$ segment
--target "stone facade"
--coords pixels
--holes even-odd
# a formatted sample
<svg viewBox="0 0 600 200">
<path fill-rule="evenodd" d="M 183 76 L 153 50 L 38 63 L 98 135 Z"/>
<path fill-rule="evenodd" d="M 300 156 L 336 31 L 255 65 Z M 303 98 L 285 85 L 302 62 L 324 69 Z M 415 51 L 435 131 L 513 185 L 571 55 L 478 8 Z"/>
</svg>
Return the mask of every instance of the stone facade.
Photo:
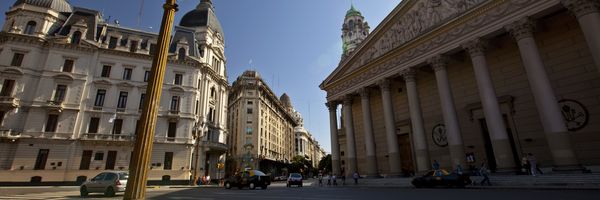
<svg viewBox="0 0 600 200">
<path fill-rule="evenodd" d="M 56 8 L 19 1 L 6 12 L 6 23 L 0 33 L 0 84 L 3 92 L 0 96 L 0 183 L 17 184 L 25 182 L 40 182 L 33 177 L 41 177 L 41 183 L 35 184 L 54 184 L 74 183 L 93 176 L 103 170 L 128 170 L 134 142 L 137 122 L 140 117 L 158 35 L 105 22 L 98 11 L 81 8 L 73 8 L 67 12 L 57 12 Z M 153 151 L 148 181 L 161 181 L 187 183 L 196 168 L 198 174 L 204 173 L 218 178 L 216 163 L 225 158 L 227 132 L 226 127 L 226 105 L 228 84 L 225 73 L 224 43 L 220 26 L 200 25 L 196 26 L 176 26 L 169 55 L 155 132 L 155 143 Z M 197 9 L 213 9 L 209 1 L 202 1 Z"/>
<path fill-rule="evenodd" d="M 432 160 L 437 160 L 445 168 L 479 166 L 484 159 L 493 171 L 515 171 L 520 169 L 520 159 L 523 153 L 533 153 L 543 168 L 556 171 L 590 169 L 594 172 L 600 166 L 598 150 L 600 139 L 595 114 L 600 112 L 600 82 L 598 42 L 598 29 L 589 27 L 589 21 L 600 20 L 598 1 L 531 1 L 490 0 L 486 1 L 456 1 L 463 4 L 449 4 L 445 1 L 426 1 L 440 3 L 428 6 L 422 1 L 403 1 L 392 12 L 365 40 L 350 57 L 345 58 L 320 87 L 326 91 L 330 114 L 336 114 L 338 105 L 345 99 L 351 99 L 351 115 L 342 112 L 342 128 L 332 123 L 332 134 L 338 134 L 336 130 L 352 129 L 356 145 L 347 145 L 347 134 L 338 135 L 332 147 L 339 145 L 341 168 L 348 168 L 347 148 L 356 150 L 357 168 L 360 174 L 387 175 L 412 174 L 430 169 Z M 369 171 L 369 157 L 362 148 L 369 147 L 365 134 L 370 120 L 375 149 L 376 170 Z M 368 105 L 363 104 L 359 90 L 369 90 Z M 400 27 L 404 22 L 418 19 L 421 23 Z M 370 108 L 370 118 L 363 118 L 365 107 Z M 389 89 L 381 86 L 382 79 L 390 83 Z M 353 127 L 347 127 L 345 120 L 352 118 Z M 394 169 L 391 162 L 400 162 L 400 169 Z M 399 148 L 399 156 L 394 156 L 394 148 Z M 414 14 L 431 11 L 431 15 Z M 443 14 L 438 18 L 432 18 L 435 13 Z M 464 5 L 459 8 L 451 5 Z"/>
</svg>

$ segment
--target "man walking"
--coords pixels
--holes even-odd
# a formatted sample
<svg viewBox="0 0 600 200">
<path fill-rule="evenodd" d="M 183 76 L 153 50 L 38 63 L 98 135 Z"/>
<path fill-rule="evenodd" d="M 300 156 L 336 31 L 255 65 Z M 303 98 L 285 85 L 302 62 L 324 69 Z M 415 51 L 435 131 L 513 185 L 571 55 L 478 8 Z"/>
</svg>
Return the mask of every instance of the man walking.
<svg viewBox="0 0 600 200">
<path fill-rule="evenodd" d="M 358 172 L 354 171 L 356 172 L 353 174 L 353 177 L 355 185 L 359 184 L 358 183 L 358 180 L 359 176 Z"/>
<path fill-rule="evenodd" d="M 491 183 L 489 179 L 489 173 L 486 165 L 486 161 L 485 158 L 482 162 L 479 172 L 482 177 L 483 175 L 483 179 L 484 178 L 480 183 L 482 186 L 486 181 L 488 186 L 491 186 Z"/>
</svg>

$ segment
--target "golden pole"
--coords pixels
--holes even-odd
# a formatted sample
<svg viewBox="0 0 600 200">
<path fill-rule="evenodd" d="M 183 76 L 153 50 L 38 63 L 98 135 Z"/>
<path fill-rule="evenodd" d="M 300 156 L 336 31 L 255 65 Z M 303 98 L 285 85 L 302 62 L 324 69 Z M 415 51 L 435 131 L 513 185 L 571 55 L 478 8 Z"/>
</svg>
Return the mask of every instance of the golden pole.
<svg viewBox="0 0 600 200">
<path fill-rule="evenodd" d="M 162 88 L 167 61 L 167 57 L 172 28 L 174 21 L 174 15 L 177 10 L 176 0 L 166 0 L 166 3 L 163 5 L 164 13 L 159 34 L 157 51 L 154 56 L 149 83 L 146 92 L 146 96 L 140 122 L 140 128 L 136 135 L 136 137 L 132 160 L 129 166 L 129 178 L 127 182 L 126 189 L 123 199 L 128 200 L 138 200 L 145 199 L 148 169 L 149 169 L 149 162 L 151 158 L 154 138 L 154 132 L 156 124 L 159 105 Z"/>
</svg>

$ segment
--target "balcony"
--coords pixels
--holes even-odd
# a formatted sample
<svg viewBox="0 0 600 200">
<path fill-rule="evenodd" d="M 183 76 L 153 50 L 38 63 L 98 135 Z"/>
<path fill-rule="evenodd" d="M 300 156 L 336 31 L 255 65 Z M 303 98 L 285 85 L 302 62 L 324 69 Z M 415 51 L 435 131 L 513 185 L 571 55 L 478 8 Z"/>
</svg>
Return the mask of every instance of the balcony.
<svg viewBox="0 0 600 200">
<path fill-rule="evenodd" d="M 153 141 L 160 143 L 165 143 L 182 144 L 192 144 L 193 140 L 189 138 L 185 137 L 155 137 L 155 140 Z"/>
<path fill-rule="evenodd" d="M 228 149 L 228 145 L 217 141 L 213 141 L 209 140 L 210 141 L 201 141 L 200 146 L 207 147 L 209 152 L 221 153 L 225 153 Z"/>
<path fill-rule="evenodd" d="M 169 110 L 167 114 L 167 117 L 171 119 L 176 119 L 180 118 L 180 111 L 178 110 Z"/>
<path fill-rule="evenodd" d="M 49 110 L 55 111 L 62 112 L 63 108 L 63 101 L 57 100 L 49 100 L 44 107 Z"/>
<path fill-rule="evenodd" d="M 85 133 L 81 135 L 80 139 L 83 140 L 91 140 L 110 141 L 133 141 L 134 139 L 134 135 L 128 134 L 119 134 L 101 133 Z"/>
<path fill-rule="evenodd" d="M 0 138 L 4 138 L 13 139 L 21 137 L 21 132 L 13 129 L 0 129 Z"/>
<path fill-rule="evenodd" d="M 116 112 L 124 113 L 126 110 L 126 108 L 116 108 Z"/>
<path fill-rule="evenodd" d="M 19 105 L 19 100 L 13 97 L 7 96 L 0 96 L 0 108 L 12 109 L 18 107 Z"/>
</svg>

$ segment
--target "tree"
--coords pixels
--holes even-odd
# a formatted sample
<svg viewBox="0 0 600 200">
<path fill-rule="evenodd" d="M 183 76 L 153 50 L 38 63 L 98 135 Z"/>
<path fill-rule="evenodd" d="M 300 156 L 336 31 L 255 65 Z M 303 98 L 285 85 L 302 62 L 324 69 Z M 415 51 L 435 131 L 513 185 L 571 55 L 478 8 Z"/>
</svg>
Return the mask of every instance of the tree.
<svg viewBox="0 0 600 200">
<path fill-rule="evenodd" d="M 327 172 L 331 172 L 332 170 L 332 159 L 331 154 L 328 154 L 328 155 L 324 157 L 320 160 L 318 165 L 319 169 L 324 169 L 326 173 Z"/>
<path fill-rule="evenodd" d="M 290 168 L 290 172 L 295 172 L 305 174 L 309 171 L 311 167 L 311 163 L 306 159 L 306 157 L 299 155 L 292 158 L 292 162 Z"/>
</svg>

